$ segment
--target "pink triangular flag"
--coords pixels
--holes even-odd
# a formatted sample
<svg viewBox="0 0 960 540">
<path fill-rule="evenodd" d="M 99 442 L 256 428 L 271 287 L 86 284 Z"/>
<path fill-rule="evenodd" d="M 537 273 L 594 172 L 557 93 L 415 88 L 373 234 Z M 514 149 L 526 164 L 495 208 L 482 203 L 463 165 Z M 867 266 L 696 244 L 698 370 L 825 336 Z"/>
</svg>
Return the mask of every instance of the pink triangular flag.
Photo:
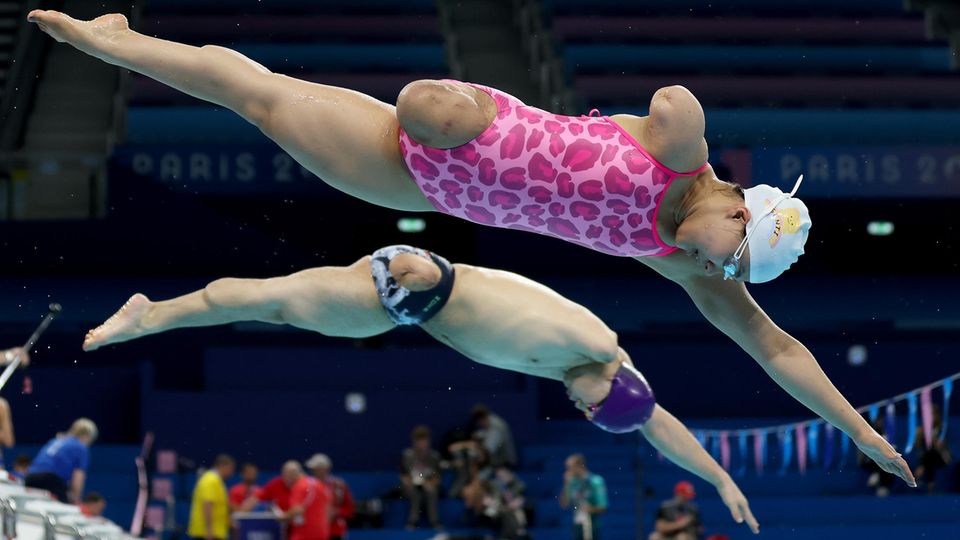
<svg viewBox="0 0 960 540">
<path fill-rule="evenodd" d="M 795 428 L 797 449 L 798 465 L 801 474 L 805 474 L 807 462 L 807 432 L 804 424 L 798 424 Z"/>
</svg>

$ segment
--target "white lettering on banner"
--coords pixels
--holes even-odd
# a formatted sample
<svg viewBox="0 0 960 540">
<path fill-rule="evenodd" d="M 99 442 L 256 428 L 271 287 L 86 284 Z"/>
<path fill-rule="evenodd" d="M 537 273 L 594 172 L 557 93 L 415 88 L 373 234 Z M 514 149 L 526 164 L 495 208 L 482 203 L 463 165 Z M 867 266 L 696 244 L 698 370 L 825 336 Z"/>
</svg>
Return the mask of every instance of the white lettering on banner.
<svg viewBox="0 0 960 540">
<path fill-rule="evenodd" d="M 285 183 L 294 181 L 290 171 L 294 164 L 294 160 L 288 155 L 283 153 L 274 156 L 273 160 L 274 172 L 274 181 Z"/>
<path fill-rule="evenodd" d="M 160 159 L 160 173 L 159 177 L 161 181 L 170 180 L 175 180 L 182 175 L 182 159 L 178 155 L 170 153 L 171 154 L 164 154 Z"/>
<path fill-rule="evenodd" d="M 858 180 L 857 169 L 857 159 L 851 155 L 841 155 L 837 157 L 836 172 L 836 180 L 839 182 L 844 182 L 848 181 L 855 182 Z"/>
<path fill-rule="evenodd" d="M 932 154 L 912 154 L 885 153 L 877 155 L 842 153 L 831 156 L 820 154 L 813 154 L 806 156 L 790 153 L 779 156 L 781 179 L 790 179 L 803 172 L 810 181 L 825 183 L 834 182 L 839 184 L 852 183 L 872 184 L 878 182 L 892 186 L 901 184 L 905 178 L 915 185 L 932 185 L 952 183 L 960 180 L 960 155 L 945 156 Z M 912 167 L 905 164 L 904 158 L 914 161 Z"/>
<path fill-rule="evenodd" d="M 801 159 L 797 156 L 793 154 L 786 154 L 782 156 L 780 161 L 781 165 L 781 178 L 794 178 L 801 173 L 803 166 Z"/>
<path fill-rule="evenodd" d="M 218 161 L 219 163 L 219 172 L 218 176 L 220 180 L 226 181 L 230 180 L 230 169 L 231 171 L 230 162 L 230 155 L 220 153 Z"/>
<path fill-rule="evenodd" d="M 146 176 L 152 173 L 154 166 L 153 159 L 149 154 L 143 153 L 137 153 L 133 155 L 131 162 L 134 173 L 141 176 Z"/>
<path fill-rule="evenodd" d="M 955 155 L 946 160 L 944 167 L 944 176 L 949 180 L 960 182 L 960 155 Z"/>
<path fill-rule="evenodd" d="M 292 157 L 285 153 L 281 153 L 274 156 L 273 160 L 274 172 L 274 181 L 280 183 L 286 183 L 295 181 L 293 169 L 295 166 L 298 170 L 300 179 L 313 179 L 314 175 L 308 170 L 293 159 Z"/>
<path fill-rule="evenodd" d="M 919 176 L 919 182 L 925 184 L 932 184 L 936 182 L 936 170 L 937 166 L 936 159 L 933 155 L 925 154 L 919 157 L 917 161 L 917 165 Z"/>
<path fill-rule="evenodd" d="M 810 180 L 825 182 L 830 180 L 830 170 L 829 161 L 827 157 L 819 154 L 815 154 L 810 157 L 808 164 L 808 168 Z"/>
<path fill-rule="evenodd" d="M 140 176 L 154 176 L 163 181 L 179 180 L 183 182 L 212 180 L 250 182 L 257 179 L 256 156 L 251 153 L 241 153 L 234 155 L 227 153 L 214 154 L 197 152 L 189 154 L 185 157 L 174 153 L 163 154 L 159 159 L 159 172 L 153 156 L 147 153 L 141 152 L 131 155 L 131 165 L 134 173 Z M 184 175 L 184 159 L 188 165 L 188 174 Z M 214 171 L 214 158 L 217 162 L 216 177 Z"/>
<path fill-rule="evenodd" d="M 900 156 L 893 154 L 881 156 L 881 177 L 884 182 L 891 185 L 899 183 L 902 177 L 902 173 L 900 161 Z"/>
<path fill-rule="evenodd" d="M 190 170 L 188 180 L 211 180 L 211 161 L 210 157 L 204 154 L 196 153 L 190 154 Z"/>
<path fill-rule="evenodd" d="M 237 173 L 236 178 L 242 182 L 250 182 L 256 179 L 256 160 L 254 154 L 248 153 L 241 153 L 236 156 L 236 161 Z"/>
</svg>

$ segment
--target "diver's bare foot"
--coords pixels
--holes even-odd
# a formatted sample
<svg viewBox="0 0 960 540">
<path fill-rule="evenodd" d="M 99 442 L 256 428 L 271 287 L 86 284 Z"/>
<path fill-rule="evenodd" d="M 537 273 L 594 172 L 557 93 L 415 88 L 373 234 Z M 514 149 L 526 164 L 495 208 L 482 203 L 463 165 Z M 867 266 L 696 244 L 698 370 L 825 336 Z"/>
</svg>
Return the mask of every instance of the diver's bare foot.
<svg viewBox="0 0 960 540">
<path fill-rule="evenodd" d="M 132 296 L 123 307 L 100 326 L 88 332 L 83 342 L 83 350 L 88 351 L 95 350 L 103 346 L 127 341 L 144 335 L 145 331 L 144 321 L 152 303 L 145 295 L 139 293 Z"/>
<path fill-rule="evenodd" d="M 77 20 L 61 12 L 50 10 L 33 10 L 28 15 L 28 21 L 36 23 L 41 30 L 49 35 L 59 42 L 65 42 L 90 55 L 106 60 L 108 55 L 108 49 L 122 37 L 130 32 L 127 18 L 121 14 L 109 14 L 98 17 L 90 21 L 83 21 Z"/>
</svg>

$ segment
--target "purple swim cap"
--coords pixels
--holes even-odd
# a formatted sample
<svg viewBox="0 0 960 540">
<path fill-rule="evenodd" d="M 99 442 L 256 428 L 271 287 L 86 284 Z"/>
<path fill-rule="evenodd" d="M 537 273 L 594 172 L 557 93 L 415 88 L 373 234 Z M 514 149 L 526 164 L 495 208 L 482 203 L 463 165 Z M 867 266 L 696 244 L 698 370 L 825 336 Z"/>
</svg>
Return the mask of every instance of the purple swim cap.
<svg viewBox="0 0 960 540">
<path fill-rule="evenodd" d="M 608 432 L 615 433 L 626 433 L 634 431 L 644 424 L 652 415 L 656 402 L 652 389 L 642 375 L 635 368 L 623 362 L 612 381 L 610 393 L 596 408 L 591 419 L 594 424 Z"/>
</svg>

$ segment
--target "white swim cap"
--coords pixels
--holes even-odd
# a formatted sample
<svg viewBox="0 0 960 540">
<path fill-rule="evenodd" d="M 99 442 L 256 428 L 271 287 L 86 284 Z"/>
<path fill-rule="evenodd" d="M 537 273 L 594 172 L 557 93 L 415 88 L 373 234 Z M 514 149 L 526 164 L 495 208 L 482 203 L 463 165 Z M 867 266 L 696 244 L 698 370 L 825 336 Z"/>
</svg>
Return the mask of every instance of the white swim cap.
<svg viewBox="0 0 960 540">
<path fill-rule="evenodd" d="M 751 214 L 751 219 L 746 226 L 746 241 L 750 251 L 750 265 L 749 282 L 754 283 L 764 283 L 776 278 L 798 260 L 799 256 L 804 253 L 804 246 L 812 223 L 806 205 L 800 200 L 793 197 L 803 178 L 802 174 L 790 193 L 785 193 L 777 188 L 763 184 L 744 190 L 745 202 Z"/>
</svg>

